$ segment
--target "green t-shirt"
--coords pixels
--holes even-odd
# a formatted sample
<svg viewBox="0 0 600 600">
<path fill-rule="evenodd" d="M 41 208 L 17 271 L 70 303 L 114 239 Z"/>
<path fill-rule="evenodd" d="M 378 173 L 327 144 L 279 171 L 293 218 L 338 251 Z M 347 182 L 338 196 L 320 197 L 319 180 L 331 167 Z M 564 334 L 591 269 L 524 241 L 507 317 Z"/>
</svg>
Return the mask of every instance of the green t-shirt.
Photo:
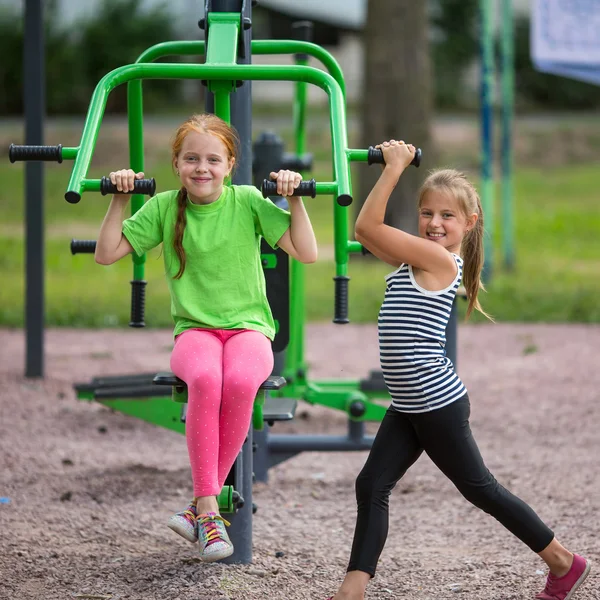
<svg viewBox="0 0 600 600">
<path fill-rule="evenodd" d="M 220 199 L 206 205 L 197 205 L 188 200 L 183 245 L 186 257 L 186 267 L 181 279 L 174 279 L 180 265 L 173 247 L 173 241 L 177 212 L 177 190 L 160 193 L 148 200 L 134 215 L 123 222 L 123 232 L 137 254 L 142 255 L 162 242 L 165 270 L 171 298 L 171 313 L 175 324 L 174 336 L 190 328 L 241 329 L 258 330 L 272 340 L 275 335 L 275 325 L 266 294 L 266 285 L 260 257 L 260 239 L 262 235 L 272 248 L 290 226 L 290 214 L 263 197 L 255 186 L 224 186 Z"/>
</svg>

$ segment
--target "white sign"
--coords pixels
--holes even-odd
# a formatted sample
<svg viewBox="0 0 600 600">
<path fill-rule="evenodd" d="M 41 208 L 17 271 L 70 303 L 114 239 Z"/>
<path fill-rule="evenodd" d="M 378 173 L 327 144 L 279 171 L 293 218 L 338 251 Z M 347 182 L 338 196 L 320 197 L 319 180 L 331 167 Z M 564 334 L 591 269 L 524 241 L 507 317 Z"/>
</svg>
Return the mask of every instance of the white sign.
<svg viewBox="0 0 600 600">
<path fill-rule="evenodd" d="M 531 30 L 531 47 L 532 59 L 537 68 L 542 71 L 600 84 L 600 0 L 534 0 L 532 9 Z"/>
</svg>

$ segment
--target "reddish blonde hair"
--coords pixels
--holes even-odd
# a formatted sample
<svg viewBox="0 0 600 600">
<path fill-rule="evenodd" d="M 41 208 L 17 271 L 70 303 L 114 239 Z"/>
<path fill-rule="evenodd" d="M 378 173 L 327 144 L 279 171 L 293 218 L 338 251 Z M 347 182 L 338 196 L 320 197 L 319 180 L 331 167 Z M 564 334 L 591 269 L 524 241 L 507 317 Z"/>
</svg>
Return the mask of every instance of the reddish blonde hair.
<svg viewBox="0 0 600 600">
<path fill-rule="evenodd" d="M 238 158 L 239 138 L 234 128 L 215 115 L 207 113 L 193 115 L 180 125 L 174 136 L 172 144 L 172 162 L 175 163 L 181 151 L 185 139 L 190 132 L 206 133 L 216 136 L 224 145 L 228 153 L 229 160 Z M 180 267 L 174 278 L 179 279 L 184 273 L 186 262 L 185 251 L 183 247 L 183 237 L 187 221 L 186 219 L 187 191 L 183 186 L 177 196 L 177 203 L 178 209 L 173 242 L 173 246 L 179 261 Z"/>
<path fill-rule="evenodd" d="M 464 216 L 469 217 L 473 214 L 477 214 L 477 219 L 474 226 L 463 238 L 461 245 L 461 255 L 464 261 L 463 278 L 468 300 L 468 306 L 466 315 L 467 319 L 475 308 L 489 319 L 494 320 L 482 308 L 478 300 L 478 292 L 486 289 L 480 279 L 484 263 L 484 248 L 483 244 L 484 230 L 484 218 L 479 194 L 463 173 L 452 169 L 441 169 L 431 172 L 420 188 L 418 205 L 420 207 L 426 193 L 435 190 L 445 191 L 456 199 Z"/>
</svg>

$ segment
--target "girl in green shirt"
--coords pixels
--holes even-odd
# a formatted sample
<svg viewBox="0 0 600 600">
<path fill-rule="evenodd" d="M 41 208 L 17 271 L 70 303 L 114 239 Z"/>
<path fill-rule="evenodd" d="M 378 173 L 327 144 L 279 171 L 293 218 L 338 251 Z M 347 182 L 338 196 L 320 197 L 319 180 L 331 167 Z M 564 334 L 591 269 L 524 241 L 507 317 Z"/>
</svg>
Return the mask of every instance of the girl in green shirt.
<svg viewBox="0 0 600 600">
<path fill-rule="evenodd" d="M 175 342 L 171 358 L 171 370 L 188 386 L 188 408 L 186 418 L 186 436 L 192 474 L 194 498 L 186 509 L 172 516 L 168 524 L 175 531 L 191 542 L 200 541 L 200 558 L 210 563 L 229 556 L 234 552 L 216 499 L 243 444 L 250 424 L 254 400 L 259 387 L 273 371 L 273 356 L 271 343 L 276 332 L 268 301 L 260 254 L 261 236 L 274 248 L 280 247 L 296 260 L 309 264 L 317 259 L 317 247 L 313 229 L 301 198 L 293 194 L 301 179 L 300 174 L 285 170 L 270 174 L 277 182 L 277 194 L 288 197 L 289 211 L 282 210 L 261 194 L 254 186 L 223 185 L 235 165 L 238 143 L 237 134 L 226 122 L 211 114 L 193 115 L 178 128 L 172 144 L 172 165 L 182 184 L 181 189 L 157 194 L 129 219 L 122 221 L 122 213 L 136 180 L 145 176 L 127 168 L 111 173 L 110 178 L 120 192 L 114 195 L 100 230 L 95 255 L 97 263 L 109 265 L 132 252 L 141 255 L 162 243 L 165 272 L 170 292 Z"/>
</svg>

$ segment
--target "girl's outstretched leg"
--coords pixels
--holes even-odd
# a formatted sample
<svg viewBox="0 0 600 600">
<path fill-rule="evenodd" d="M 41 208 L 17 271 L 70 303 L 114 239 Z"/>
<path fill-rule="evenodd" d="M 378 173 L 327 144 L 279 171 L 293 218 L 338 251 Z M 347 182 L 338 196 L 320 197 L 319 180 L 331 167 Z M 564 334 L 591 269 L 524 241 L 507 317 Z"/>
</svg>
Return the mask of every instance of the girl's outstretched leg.
<svg viewBox="0 0 600 600">
<path fill-rule="evenodd" d="M 446 476 L 450 478 L 460 492 L 473 504 L 494 517 L 547 563 L 550 569 L 546 590 L 537 595 L 538 600 L 568 600 L 586 577 L 589 571 L 589 562 L 565 549 L 554 537 L 553 533 L 532 509 L 526 503 L 506 489 L 494 478 L 485 465 L 471 431 L 469 423 L 470 407 L 468 396 L 464 397 L 448 406 L 428 414 L 414 416 L 413 423 L 420 441 L 428 455 Z"/>
</svg>

